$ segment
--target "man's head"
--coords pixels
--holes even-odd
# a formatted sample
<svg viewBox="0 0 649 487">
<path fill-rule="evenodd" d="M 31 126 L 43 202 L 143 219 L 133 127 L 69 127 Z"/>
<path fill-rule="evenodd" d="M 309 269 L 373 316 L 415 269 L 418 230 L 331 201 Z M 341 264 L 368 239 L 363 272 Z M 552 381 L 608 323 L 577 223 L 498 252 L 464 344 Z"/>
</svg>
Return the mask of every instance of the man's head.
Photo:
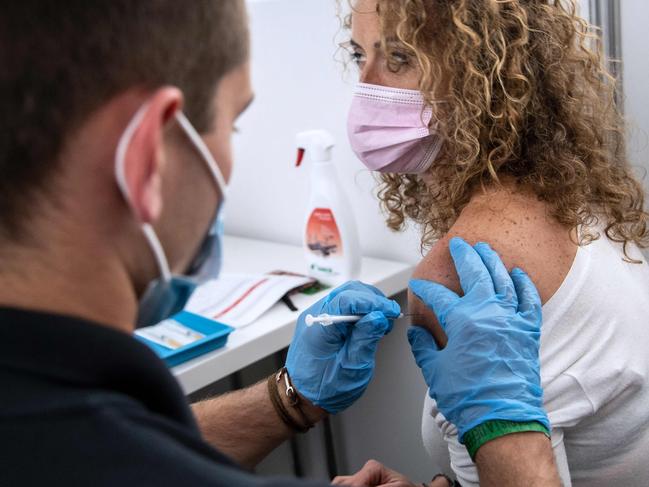
<svg viewBox="0 0 649 487">
<path fill-rule="evenodd" d="M 155 227 L 173 270 L 182 271 L 194 253 L 210 221 L 219 197 L 205 166 L 173 116 L 181 109 L 204 139 L 227 180 L 231 171 L 230 138 L 233 123 L 252 97 L 248 69 L 248 43 L 247 20 L 243 0 L 100 0 L 86 1 L 24 0 L 7 4 L 0 19 L 0 175 L 0 241 L 26 246 L 42 244 L 45 237 L 53 245 L 60 243 L 96 248 L 98 258 L 120 260 L 138 292 L 158 272 L 141 235 L 140 224 L 149 223 Z M 127 147 L 125 162 L 132 201 L 128 207 L 117 187 L 114 175 L 115 149 L 129 122 L 143 105 L 147 106 Z"/>
</svg>

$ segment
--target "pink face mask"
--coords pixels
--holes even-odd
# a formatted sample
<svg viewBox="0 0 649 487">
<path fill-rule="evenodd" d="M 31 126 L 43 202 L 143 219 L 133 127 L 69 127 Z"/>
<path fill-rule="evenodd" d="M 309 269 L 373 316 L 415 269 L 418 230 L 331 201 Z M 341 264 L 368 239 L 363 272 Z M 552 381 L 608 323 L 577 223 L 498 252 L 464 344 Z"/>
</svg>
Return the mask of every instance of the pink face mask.
<svg viewBox="0 0 649 487">
<path fill-rule="evenodd" d="M 439 154 L 442 144 L 442 137 L 428 126 L 432 118 L 432 109 L 426 106 L 423 97 L 419 91 L 393 88 L 363 83 L 359 83 L 356 88 L 348 117 L 348 137 L 353 150 L 366 167 L 374 171 L 390 173 L 421 173 L 430 167 Z"/>
</svg>

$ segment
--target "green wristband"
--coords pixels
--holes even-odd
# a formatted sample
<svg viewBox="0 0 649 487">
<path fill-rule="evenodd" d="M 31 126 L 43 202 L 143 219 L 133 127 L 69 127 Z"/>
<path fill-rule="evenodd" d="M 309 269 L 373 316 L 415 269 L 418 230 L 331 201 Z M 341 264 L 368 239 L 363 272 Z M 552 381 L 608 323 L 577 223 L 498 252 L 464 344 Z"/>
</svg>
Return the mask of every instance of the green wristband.
<svg viewBox="0 0 649 487">
<path fill-rule="evenodd" d="M 516 422 L 504 420 L 489 420 L 473 428 L 464 434 L 462 441 L 465 445 L 472 460 L 475 461 L 475 456 L 479 448 L 486 443 L 499 437 L 514 433 L 525 432 L 539 432 L 544 433 L 549 439 L 550 433 L 544 425 L 536 421 L 526 422 Z"/>
</svg>

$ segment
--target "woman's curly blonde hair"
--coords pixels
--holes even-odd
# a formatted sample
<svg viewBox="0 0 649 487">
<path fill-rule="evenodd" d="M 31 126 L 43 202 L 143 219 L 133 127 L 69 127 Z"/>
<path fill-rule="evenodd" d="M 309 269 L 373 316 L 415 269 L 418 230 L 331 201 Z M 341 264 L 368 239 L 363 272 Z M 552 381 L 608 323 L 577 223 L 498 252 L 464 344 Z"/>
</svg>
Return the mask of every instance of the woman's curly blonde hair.
<svg viewBox="0 0 649 487">
<path fill-rule="evenodd" d="M 507 175 L 531 189 L 547 204 L 551 215 L 566 226 L 591 228 L 601 220 L 608 238 L 624 244 L 625 253 L 629 241 L 646 248 L 648 234 L 643 189 L 632 173 L 625 154 L 623 119 L 616 105 L 616 83 L 604 64 L 597 36 L 591 26 L 579 16 L 574 0 L 378 0 L 378 11 L 385 50 L 395 40 L 410 56 L 421 73 L 420 89 L 429 105 L 439 100 L 440 92 L 447 103 L 435 104 L 437 126 L 445 138 L 445 152 L 425 174 L 426 181 L 417 175 L 382 174 L 379 197 L 386 212 L 388 227 L 400 230 L 409 218 L 423 227 L 422 245 L 426 246 L 447 232 L 476 189 L 486 185 L 499 183 L 499 176 Z M 583 232 L 579 244 L 587 244 L 600 236 L 595 232 Z"/>
</svg>

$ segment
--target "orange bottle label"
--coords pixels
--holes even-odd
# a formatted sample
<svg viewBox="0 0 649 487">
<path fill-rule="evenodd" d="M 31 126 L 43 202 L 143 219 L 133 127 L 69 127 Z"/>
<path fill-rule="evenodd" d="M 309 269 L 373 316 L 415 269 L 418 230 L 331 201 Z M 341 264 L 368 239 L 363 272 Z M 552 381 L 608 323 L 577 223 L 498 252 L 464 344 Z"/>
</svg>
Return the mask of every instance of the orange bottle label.
<svg viewBox="0 0 649 487">
<path fill-rule="evenodd" d="M 327 208 L 315 208 L 308 219 L 306 230 L 306 240 L 309 251 L 321 257 L 338 256 L 343 256 L 343 251 L 340 233 L 333 214 L 331 210 Z"/>
</svg>

